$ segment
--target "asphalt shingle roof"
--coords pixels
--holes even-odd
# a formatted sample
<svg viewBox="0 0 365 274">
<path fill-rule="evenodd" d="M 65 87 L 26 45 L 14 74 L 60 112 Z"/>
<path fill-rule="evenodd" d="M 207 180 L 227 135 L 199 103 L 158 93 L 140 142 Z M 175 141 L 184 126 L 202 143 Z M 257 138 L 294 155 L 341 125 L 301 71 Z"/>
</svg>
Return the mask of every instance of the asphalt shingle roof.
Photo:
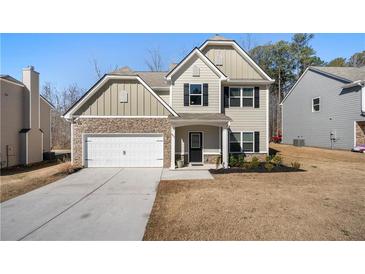
<svg viewBox="0 0 365 274">
<path fill-rule="evenodd" d="M 24 85 L 22 82 L 16 79 L 9 75 L 0 75 L 0 78 L 16 83 L 22 85 Z"/>
<path fill-rule="evenodd" d="M 365 67 L 359 67 L 361 68 L 353 67 L 326 67 L 312 66 L 311 68 L 315 70 L 336 76 L 350 81 L 365 80 Z"/>
<path fill-rule="evenodd" d="M 165 79 L 165 75 L 168 73 L 165 71 L 158 72 L 144 71 L 134 71 L 128 67 L 123 67 L 112 72 L 109 74 L 118 75 L 123 75 L 127 76 L 136 75 L 140 76 L 149 86 L 153 88 L 160 87 L 170 87 Z"/>
</svg>

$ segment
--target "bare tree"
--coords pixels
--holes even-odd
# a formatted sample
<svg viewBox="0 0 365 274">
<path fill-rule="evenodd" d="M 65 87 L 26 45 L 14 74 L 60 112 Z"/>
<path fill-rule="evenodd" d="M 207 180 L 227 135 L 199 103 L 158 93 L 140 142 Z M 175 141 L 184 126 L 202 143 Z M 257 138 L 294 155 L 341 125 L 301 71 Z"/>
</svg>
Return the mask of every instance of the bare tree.
<svg viewBox="0 0 365 274">
<path fill-rule="evenodd" d="M 162 66 L 163 68 L 162 61 L 162 57 L 159 49 L 150 49 L 148 50 L 149 56 L 149 58 L 145 60 L 145 62 L 147 66 L 150 71 L 162 71 Z"/>
<path fill-rule="evenodd" d="M 59 93 L 56 89 L 51 83 L 48 82 L 43 85 L 42 90 L 42 95 L 48 100 L 55 106 L 55 110 L 51 112 L 51 127 L 52 149 L 63 149 L 70 148 L 70 124 L 61 117 L 63 113 L 67 110 L 80 98 L 84 91 L 75 84 L 71 85 Z"/>
<path fill-rule="evenodd" d="M 102 78 L 104 75 L 105 74 L 118 69 L 118 65 L 113 66 L 111 65 L 106 69 L 103 70 L 100 66 L 98 60 L 95 58 L 93 58 L 91 62 L 95 73 L 98 79 Z"/>
<path fill-rule="evenodd" d="M 242 39 L 242 47 L 248 52 L 252 49 L 256 47 L 256 43 L 254 42 L 252 38 L 252 34 L 248 33 L 247 33 L 245 38 Z"/>
</svg>

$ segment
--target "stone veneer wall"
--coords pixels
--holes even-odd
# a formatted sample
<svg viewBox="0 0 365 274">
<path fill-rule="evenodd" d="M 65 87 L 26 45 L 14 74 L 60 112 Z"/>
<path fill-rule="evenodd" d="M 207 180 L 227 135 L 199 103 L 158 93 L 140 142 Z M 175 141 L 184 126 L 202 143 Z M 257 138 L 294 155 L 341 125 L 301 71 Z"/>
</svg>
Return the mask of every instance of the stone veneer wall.
<svg viewBox="0 0 365 274">
<path fill-rule="evenodd" d="M 87 118 L 85 119 L 81 118 L 76 120 L 73 126 L 73 163 L 78 166 L 82 166 L 82 134 L 85 133 L 162 133 L 164 140 L 164 167 L 170 167 L 171 133 L 171 124 L 167 118 Z"/>
<path fill-rule="evenodd" d="M 356 125 L 356 145 L 358 145 L 365 144 L 365 122 L 357 122 Z"/>
</svg>

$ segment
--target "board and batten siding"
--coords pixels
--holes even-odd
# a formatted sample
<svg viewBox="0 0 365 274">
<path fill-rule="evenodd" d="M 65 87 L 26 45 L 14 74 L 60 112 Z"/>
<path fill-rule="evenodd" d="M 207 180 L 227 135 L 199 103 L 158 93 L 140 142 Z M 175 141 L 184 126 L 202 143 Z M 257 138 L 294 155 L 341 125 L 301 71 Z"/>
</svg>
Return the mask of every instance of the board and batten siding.
<svg viewBox="0 0 365 274">
<path fill-rule="evenodd" d="M 260 108 L 248 107 L 234 107 L 224 108 L 226 116 L 230 117 L 232 120 L 230 123 L 230 130 L 233 132 L 242 132 L 246 131 L 249 132 L 260 131 L 260 152 L 267 152 L 267 143 L 268 145 L 267 134 L 267 100 L 268 88 L 265 86 L 260 86 Z M 234 87 L 231 84 L 230 87 Z M 236 87 L 241 87 L 240 85 Z"/>
<path fill-rule="evenodd" d="M 165 90 L 157 90 L 155 91 L 157 95 L 161 97 L 161 99 L 162 99 L 168 104 L 170 104 L 170 92 Z"/>
<path fill-rule="evenodd" d="M 90 116 L 168 116 L 170 113 L 139 81 L 136 80 L 110 80 L 102 87 L 76 111 L 75 115 Z M 119 93 L 125 90 L 128 94 L 128 101 L 125 103 L 120 102 L 120 98 Z"/>
<path fill-rule="evenodd" d="M 178 113 L 216 113 L 220 111 L 219 106 L 220 79 L 218 75 L 214 72 L 198 57 L 194 56 L 185 64 L 183 68 L 172 77 L 172 108 Z M 184 106 L 184 83 L 195 84 L 199 84 L 208 83 L 208 106 Z M 196 65 L 200 70 L 200 77 L 193 77 L 193 67 Z"/>
<path fill-rule="evenodd" d="M 210 45 L 205 48 L 203 52 L 215 65 L 215 62 L 217 54 L 221 54 L 223 63 L 217 66 L 223 73 L 231 79 L 263 79 L 261 75 L 231 46 L 215 45 Z"/>
<path fill-rule="evenodd" d="M 361 88 L 359 87 L 343 90 L 342 87 L 345 83 L 336 79 L 308 70 L 301 80 L 283 103 L 283 143 L 289 144 L 293 144 L 293 139 L 304 138 L 306 146 L 322 147 L 327 148 L 331 148 L 330 133 L 331 131 L 335 132 L 337 140 L 333 144 L 333 148 L 342 149 L 351 149 L 354 144 L 354 121 L 365 121 L 365 117 L 361 115 Z M 312 99 L 316 97 L 320 97 L 320 112 L 312 112 Z"/>
</svg>

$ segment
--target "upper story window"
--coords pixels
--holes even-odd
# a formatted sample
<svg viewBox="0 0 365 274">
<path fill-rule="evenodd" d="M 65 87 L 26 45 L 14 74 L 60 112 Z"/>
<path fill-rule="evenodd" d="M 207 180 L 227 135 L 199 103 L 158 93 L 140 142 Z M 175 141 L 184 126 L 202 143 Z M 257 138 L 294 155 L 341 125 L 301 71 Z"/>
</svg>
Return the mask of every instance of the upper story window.
<svg viewBox="0 0 365 274">
<path fill-rule="evenodd" d="M 318 98 L 313 98 L 312 101 L 312 112 L 319 112 L 320 110 L 320 97 L 316 97 Z"/>
<path fill-rule="evenodd" d="M 245 87 L 241 88 L 237 87 L 231 87 L 229 90 L 229 101 L 230 107 L 253 107 L 254 101 L 254 88 L 250 87 Z"/>
<path fill-rule="evenodd" d="M 202 99 L 203 95 L 202 90 L 202 85 L 200 84 L 190 84 L 189 91 L 189 101 L 190 105 L 195 105 L 202 106 Z"/>
</svg>

